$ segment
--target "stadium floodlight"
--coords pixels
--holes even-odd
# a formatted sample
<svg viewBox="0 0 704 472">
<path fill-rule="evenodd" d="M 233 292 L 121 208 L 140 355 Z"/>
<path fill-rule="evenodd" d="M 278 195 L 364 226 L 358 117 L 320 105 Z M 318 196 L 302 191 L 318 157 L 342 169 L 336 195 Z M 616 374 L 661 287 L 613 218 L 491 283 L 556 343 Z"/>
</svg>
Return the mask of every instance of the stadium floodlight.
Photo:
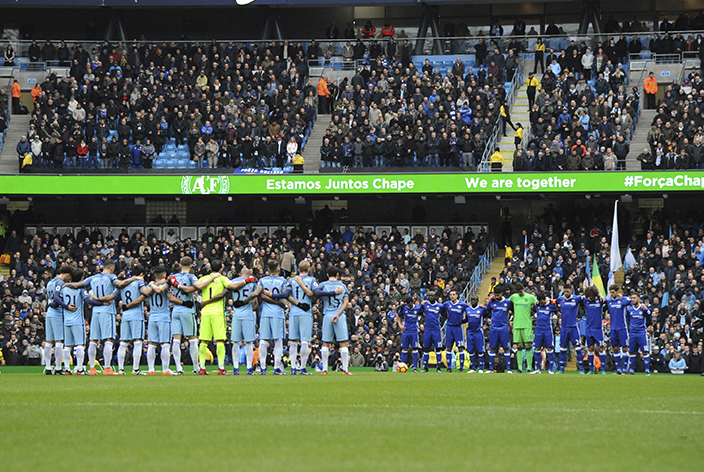
<svg viewBox="0 0 704 472">
<path fill-rule="evenodd" d="M 588 201 L 589 200 L 591 199 L 591 195 L 590 194 L 586 194 L 585 197 Z"/>
<path fill-rule="evenodd" d="M 424 194 L 422 197 L 421 195 L 421 199 L 422 201 L 426 201 L 427 198 Z"/>
<path fill-rule="evenodd" d="M 497 201 L 500 200 L 501 200 L 501 195 L 496 195 L 495 197 Z"/>
<path fill-rule="evenodd" d="M 102 201 L 105 202 L 109 201 L 108 200 L 108 198 L 106 197 L 102 197 Z"/>
<path fill-rule="evenodd" d="M 466 200 L 465 196 L 461 195 L 457 195 L 459 196 L 455 196 L 454 199 L 455 204 L 461 205 L 466 204 Z"/>
<path fill-rule="evenodd" d="M 665 199 L 669 198 L 668 197 L 668 194 L 667 193 L 663 193 L 662 197 Z"/>
<path fill-rule="evenodd" d="M 227 197 L 228 202 L 232 202 L 233 200 L 234 199 L 230 196 Z"/>
<path fill-rule="evenodd" d="M 305 205 L 306 203 L 306 201 L 304 197 L 298 197 L 294 199 L 295 204 L 301 205 Z"/>
<path fill-rule="evenodd" d="M 262 197 L 262 201 L 266 202 L 267 200 L 267 196 L 262 196 L 261 199 Z"/>
</svg>

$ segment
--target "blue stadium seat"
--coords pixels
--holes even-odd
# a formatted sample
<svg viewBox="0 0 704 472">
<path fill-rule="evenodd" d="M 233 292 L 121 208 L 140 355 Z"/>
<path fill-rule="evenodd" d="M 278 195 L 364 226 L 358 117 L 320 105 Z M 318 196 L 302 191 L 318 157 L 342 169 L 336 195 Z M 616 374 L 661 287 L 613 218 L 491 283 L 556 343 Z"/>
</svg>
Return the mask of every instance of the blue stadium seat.
<svg viewBox="0 0 704 472">
<path fill-rule="evenodd" d="M 178 159 L 177 164 L 177 168 L 180 169 L 187 169 L 188 167 L 188 160 L 187 158 L 185 159 Z"/>
<path fill-rule="evenodd" d="M 168 159 L 166 162 L 166 168 L 169 169 L 176 169 L 178 165 L 178 161 L 175 159 Z"/>
<path fill-rule="evenodd" d="M 156 159 L 155 159 L 153 163 L 153 167 L 156 169 L 164 169 L 166 164 L 166 162 L 164 159 L 158 158 Z"/>
<path fill-rule="evenodd" d="M 191 169 L 197 169 L 197 167 L 198 167 L 196 162 L 192 160 L 191 159 L 188 163 L 188 168 Z"/>
</svg>

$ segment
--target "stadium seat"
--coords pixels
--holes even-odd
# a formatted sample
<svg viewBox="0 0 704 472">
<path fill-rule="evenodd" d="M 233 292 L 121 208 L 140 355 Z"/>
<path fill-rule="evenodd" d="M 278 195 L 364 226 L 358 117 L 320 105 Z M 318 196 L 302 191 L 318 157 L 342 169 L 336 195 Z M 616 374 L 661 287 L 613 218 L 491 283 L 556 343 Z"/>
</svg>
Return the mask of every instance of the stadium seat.
<svg viewBox="0 0 704 472">
<path fill-rule="evenodd" d="M 178 169 L 187 169 L 188 167 L 189 162 L 187 158 L 185 159 L 178 159 L 177 164 Z"/>
<path fill-rule="evenodd" d="M 195 161 L 191 160 L 189 161 L 188 162 L 188 169 L 197 169 L 198 167 L 197 163 Z"/>
<path fill-rule="evenodd" d="M 168 159 L 166 162 L 166 168 L 169 169 L 176 169 L 178 165 L 178 160 L 176 159 Z"/>
<path fill-rule="evenodd" d="M 164 159 L 158 158 L 156 159 L 155 159 L 153 163 L 153 167 L 156 169 L 164 169 L 166 164 L 166 162 Z"/>
</svg>

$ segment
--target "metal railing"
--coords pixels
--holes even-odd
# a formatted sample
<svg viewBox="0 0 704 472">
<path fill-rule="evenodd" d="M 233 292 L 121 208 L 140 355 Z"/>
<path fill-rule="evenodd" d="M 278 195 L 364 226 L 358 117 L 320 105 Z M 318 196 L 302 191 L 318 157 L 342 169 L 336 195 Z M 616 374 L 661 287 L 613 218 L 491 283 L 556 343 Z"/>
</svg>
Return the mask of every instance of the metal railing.
<svg viewBox="0 0 704 472">
<path fill-rule="evenodd" d="M 470 299 L 471 296 L 478 296 L 478 292 L 485 277 L 488 272 L 492 262 L 498 251 L 498 247 L 494 241 L 491 239 L 484 254 L 480 256 L 479 261 L 470 279 L 470 282 L 465 287 L 461 295 L 461 298 L 466 301 Z"/>
</svg>

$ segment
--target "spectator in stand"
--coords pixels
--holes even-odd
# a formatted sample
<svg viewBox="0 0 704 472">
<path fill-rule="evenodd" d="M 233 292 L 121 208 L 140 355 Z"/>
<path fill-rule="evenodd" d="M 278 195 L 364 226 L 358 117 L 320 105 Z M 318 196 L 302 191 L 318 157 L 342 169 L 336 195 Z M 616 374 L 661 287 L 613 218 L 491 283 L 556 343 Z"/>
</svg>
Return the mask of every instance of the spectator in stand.
<svg viewBox="0 0 704 472">
<path fill-rule="evenodd" d="M 669 362 L 669 367 L 670 373 L 675 374 L 684 374 L 688 367 L 685 361 L 682 357 L 680 351 L 675 351 L 674 356 Z"/>
<path fill-rule="evenodd" d="M 653 72 L 651 71 L 648 76 L 645 80 L 643 89 L 644 89 L 646 96 L 646 109 L 655 109 L 656 105 L 655 101 L 658 90 L 657 80 L 656 80 Z"/>
</svg>

